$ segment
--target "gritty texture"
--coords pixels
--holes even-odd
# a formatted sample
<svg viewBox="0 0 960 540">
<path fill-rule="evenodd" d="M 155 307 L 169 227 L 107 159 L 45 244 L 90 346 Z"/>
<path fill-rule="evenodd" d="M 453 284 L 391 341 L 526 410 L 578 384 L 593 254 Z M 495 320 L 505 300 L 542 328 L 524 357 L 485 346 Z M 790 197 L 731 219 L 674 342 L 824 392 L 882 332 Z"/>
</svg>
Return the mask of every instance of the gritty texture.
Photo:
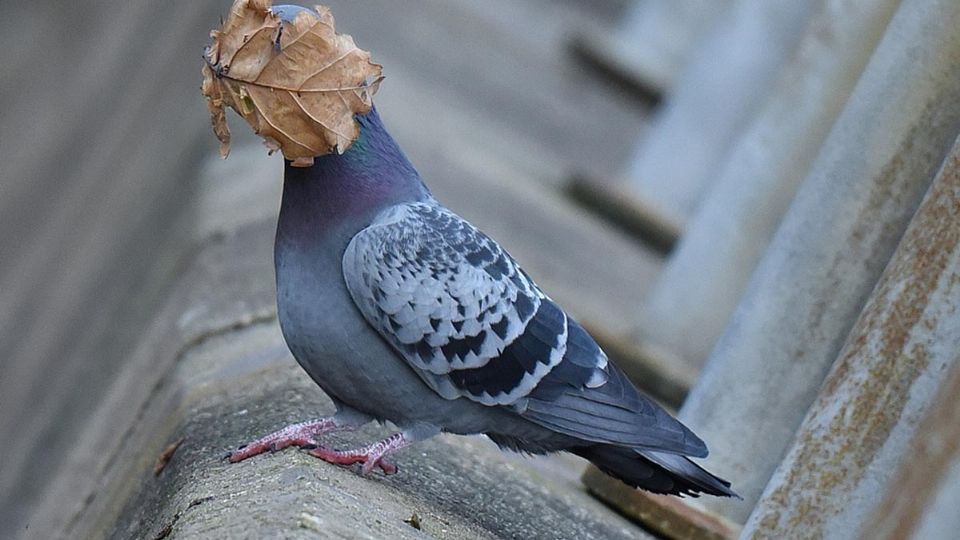
<svg viewBox="0 0 960 540">
<path fill-rule="evenodd" d="M 80 435 L 71 442 L 70 451 L 58 456 L 63 465 L 51 481 L 50 487 L 28 521 L 29 536 L 39 538 L 86 537 L 85 531 L 98 528 L 115 513 L 117 505 L 136 484 L 135 472 L 152 468 L 163 449 L 176 438 L 155 441 L 152 429 L 171 421 L 167 408 L 176 405 L 176 388 L 171 386 L 171 369 L 186 351 L 207 339 L 275 316 L 273 274 L 270 262 L 270 246 L 274 225 L 268 221 L 240 227 L 235 232 L 214 234 L 196 247 L 189 264 L 185 264 L 178 281 L 138 345 L 119 368 L 115 383 L 104 393 L 99 406 Z M 144 445 L 158 445 L 147 456 L 143 449 Z M 161 397 L 167 405 L 159 406 Z"/>
<path fill-rule="evenodd" d="M 99 407 L 69 451 L 56 457 L 64 464 L 28 521 L 28 538 L 95 538 L 113 530 L 116 537 L 148 535 L 117 524 L 129 497 L 164 481 L 198 441 L 187 437 L 156 479 L 152 471 L 164 449 L 181 437 L 173 431 L 184 421 L 183 400 L 186 392 L 174 367 L 209 340 L 231 335 L 247 327 L 272 321 L 276 313 L 272 249 L 275 226 L 278 174 L 267 160 L 242 159 L 240 168 L 232 165 L 241 156 L 262 155 L 259 148 L 234 152 L 230 161 L 211 164 L 201 199 L 205 212 L 196 225 L 195 244 L 181 263 L 177 281 L 134 352 L 124 359 L 115 383 L 103 395 Z M 554 217 L 554 221 L 515 228 L 516 234 L 504 236 L 513 243 L 519 243 L 525 259 L 537 260 L 538 273 L 554 264 L 534 249 L 544 237 L 563 236 L 567 230 L 583 233 L 576 245 L 596 244 L 608 249 L 607 239 L 627 249 L 629 242 L 595 229 L 581 216 L 573 217 L 562 207 L 541 215 Z M 565 489 L 580 490 L 578 477 L 583 465 L 576 459 L 524 459 L 512 454 L 494 453 L 499 463 L 532 471 L 538 478 L 563 479 Z M 208 494 L 197 492 L 196 497 L 180 500 L 163 515 L 170 519 L 149 533 L 173 535 L 178 530 L 173 522 L 190 523 L 190 516 L 209 503 Z M 256 352 L 238 350 L 234 357 L 236 370 L 255 370 L 266 360 L 288 357 L 285 344 L 276 339 Z M 578 297 L 591 296 L 595 305 L 613 299 L 612 287 L 598 291 L 561 278 L 557 287 L 576 306 Z M 282 420 L 265 423 L 216 446 L 217 455 L 282 425 Z M 583 493 L 563 494 L 589 513 L 597 511 L 625 527 L 632 527 Z M 466 206 L 485 221 L 496 221 L 495 200 L 484 191 L 484 202 Z M 530 206 L 536 201 L 547 204 L 531 190 L 522 190 L 522 196 L 512 204 Z M 288 411 L 287 422 L 307 419 L 321 410 Z M 607 313 L 601 324 L 604 328 L 627 311 L 618 308 Z M 320 391 L 312 386 L 308 394 L 319 400 Z M 400 457 L 420 450 L 416 447 L 402 452 Z M 316 520 L 305 516 L 302 522 L 316 525 Z M 632 251 L 634 259 L 642 261 L 641 253 Z M 470 201 L 473 192 L 458 197 Z M 596 278 L 596 283 L 611 282 L 605 278 Z M 426 520 L 429 514 L 417 511 Z"/>
<path fill-rule="evenodd" d="M 960 364 L 955 363 L 947 375 L 944 385 L 918 431 L 918 437 L 913 442 L 909 452 L 916 462 L 925 463 L 925 467 L 915 467 L 912 462 L 904 463 L 895 474 L 893 482 L 899 489 L 889 490 L 877 507 L 870 521 L 866 523 L 860 536 L 862 540 L 914 538 L 926 538 L 921 527 L 925 524 L 929 526 L 937 522 L 941 525 L 950 525 L 951 520 L 956 516 L 955 507 L 937 517 L 933 515 L 937 505 L 937 499 L 949 493 L 956 497 L 956 484 L 950 481 L 957 476 L 956 472 L 960 459 L 960 403 L 956 398 L 960 390 Z M 904 497 L 902 493 L 910 493 L 911 497 Z M 943 538 L 949 537 L 941 533 Z"/>
<path fill-rule="evenodd" d="M 209 339 L 183 356 L 178 364 L 170 392 L 179 396 L 168 415 L 167 430 L 158 429 L 152 436 L 158 453 L 169 440 L 185 439 L 159 477 L 144 469 L 138 491 L 130 498 L 110 532 L 112 538 L 277 537 L 374 538 L 636 538 L 634 526 L 590 498 L 570 481 L 546 478 L 536 469 L 500 452 L 484 439 L 446 436 L 424 442 L 397 454 L 398 475 L 361 477 L 353 469 L 329 465 L 295 449 L 259 456 L 238 464 L 227 464 L 222 455 L 238 444 L 292 422 L 333 412 L 332 405 L 282 349 L 282 342 L 274 322 L 258 324 Z M 322 437 L 333 447 L 351 447 L 388 434 L 387 428 L 371 424 L 358 432 Z M 407 523 L 416 513 L 420 531 Z"/>
</svg>

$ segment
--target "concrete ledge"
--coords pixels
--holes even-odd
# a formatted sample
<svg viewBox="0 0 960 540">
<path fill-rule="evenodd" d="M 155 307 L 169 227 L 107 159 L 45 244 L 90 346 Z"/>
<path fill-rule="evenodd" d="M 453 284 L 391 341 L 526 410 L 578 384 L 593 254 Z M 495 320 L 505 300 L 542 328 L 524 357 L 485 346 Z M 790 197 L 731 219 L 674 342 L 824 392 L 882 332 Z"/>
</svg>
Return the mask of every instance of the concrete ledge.
<svg viewBox="0 0 960 540">
<path fill-rule="evenodd" d="M 241 537 L 418 538 L 434 536 L 444 538 L 629 538 L 635 533 L 627 522 L 588 497 L 578 485 L 544 478 L 539 472 L 503 454 L 482 439 L 448 436 L 422 443 L 395 456 L 400 472 L 390 478 L 376 473 L 365 479 L 351 469 L 325 464 L 295 449 L 252 458 L 236 465 L 223 461 L 223 452 L 255 437 L 304 418 L 332 413 L 332 406 L 289 356 L 274 323 L 262 323 L 214 337 L 190 350 L 178 363 L 169 393 L 179 397 L 164 406 L 175 406 L 162 416 L 177 423 L 166 430 L 155 430 L 149 447 L 155 451 L 141 457 L 138 492 L 130 498 L 109 535 L 116 537 Z M 388 428 L 372 425 L 356 433 L 324 438 L 334 446 L 347 447 L 385 436 Z M 154 478 L 149 466 L 169 441 L 184 440 L 160 474 Z"/>
<path fill-rule="evenodd" d="M 118 538 L 246 537 L 409 538 L 636 538 L 642 531 L 588 495 L 577 479 L 583 463 L 556 458 L 525 459 L 502 453 L 484 438 L 445 436 L 414 446 L 395 457 L 401 473 L 387 478 L 379 474 L 363 479 L 352 470 L 322 463 L 294 449 L 230 465 L 221 459 L 226 451 L 285 424 L 332 412 L 332 406 L 289 355 L 276 326 L 269 251 L 272 222 L 260 222 L 204 242 L 136 354 L 130 358 L 81 440 L 63 456 L 68 462 L 31 520 L 29 534 L 41 538 L 113 537 Z M 360 432 L 327 439 L 333 446 L 351 446 L 386 434 L 387 427 L 369 426 Z M 166 453 L 167 462 L 155 477 L 158 458 Z M 175 452 L 164 451 L 181 439 Z"/>
<path fill-rule="evenodd" d="M 170 388 L 170 373 L 180 357 L 193 346 L 209 338 L 258 321 L 269 320 L 275 315 L 274 283 L 270 251 L 273 223 L 266 221 L 239 228 L 235 233 L 218 233 L 199 245 L 185 264 L 180 279 L 133 354 L 126 359 L 114 383 L 102 398 L 99 407 L 70 447 L 56 450 L 64 464 L 43 495 L 27 523 L 26 536 L 40 538 L 89 537 L 97 519 L 108 514 L 108 502 L 129 490 L 137 483 L 130 476 L 141 467 L 140 459 L 148 440 L 141 426 L 157 429 L 148 419 L 157 407 L 152 397 Z"/>
</svg>

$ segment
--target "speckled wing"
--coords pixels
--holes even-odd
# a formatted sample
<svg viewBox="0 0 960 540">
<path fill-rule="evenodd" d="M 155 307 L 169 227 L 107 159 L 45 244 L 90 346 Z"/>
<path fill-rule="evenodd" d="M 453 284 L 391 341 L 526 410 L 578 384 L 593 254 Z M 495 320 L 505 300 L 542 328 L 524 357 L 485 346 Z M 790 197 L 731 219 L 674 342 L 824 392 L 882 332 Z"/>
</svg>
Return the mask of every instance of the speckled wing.
<svg viewBox="0 0 960 540">
<path fill-rule="evenodd" d="M 543 294 L 499 245 L 457 215 L 437 204 L 424 202 L 399 205 L 382 212 L 371 225 L 353 237 L 343 256 L 344 276 L 349 292 L 368 322 L 410 363 L 433 389 L 447 398 L 465 397 L 489 405 L 510 405 L 526 397 L 565 356 L 569 329 L 566 314 Z M 600 358 L 583 375 L 603 378 Z"/>
<path fill-rule="evenodd" d="M 361 313 L 435 391 L 449 399 L 464 397 L 491 406 L 506 405 L 528 420 L 555 431 L 582 439 L 698 456 L 707 454 L 704 443 L 652 401 L 640 394 L 608 358 L 587 332 L 541 291 L 502 248 L 476 228 L 433 201 L 398 205 L 384 211 L 350 241 L 342 260 L 346 285 Z"/>
</svg>

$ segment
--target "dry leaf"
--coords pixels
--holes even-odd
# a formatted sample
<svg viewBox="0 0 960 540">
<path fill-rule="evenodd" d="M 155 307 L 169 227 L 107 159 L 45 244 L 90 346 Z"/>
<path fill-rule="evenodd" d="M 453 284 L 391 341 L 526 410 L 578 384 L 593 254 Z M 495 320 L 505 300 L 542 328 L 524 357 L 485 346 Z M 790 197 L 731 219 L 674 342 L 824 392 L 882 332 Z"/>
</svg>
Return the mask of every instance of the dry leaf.
<svg viewBox="0 0 960 540">
<path fill-rule="evenodd" d="M 161 453 L 157 459 L 153 471 L 155 476 L 159 475 L 167 466 L 175 453 L 185 439 L 182 436 L 181 438 L 168 445 Z"/>
<path fill-rule="evenodd" d="M 421 519 L 415 511 L 410 518 L 404 520 L 405 524 L 406 523 L 415 529 L 420 530 L 422 526 Z"/>
<path fill-rule="evenodd" d="M 315 11 L 286 7 L 297 12 L 291 21 L 283 21 L 270 0 L 236 0 L 222 29 L 211 32 L 212 43 L 205 52 L 202 93 L 207 97 L 214 131 L 221 143 L 220 153 L 225 158 L 229 152 L 230 132 L 226 124 L 225 105 L 239 113 L 264 140 L 271 152 L 278 150 L 295 165 L 310 166 L 314 157 L 334 152 L 344 153 L 359 135 L 359 126 L 353 118 L 354 114 L 368 112 L 381 78 L 381 66 L 371 62 L 369 53 L 357 48 L 350 36 L 336 34 L 333 18 L 328 7 L 316 6 Z"/>
</svg>

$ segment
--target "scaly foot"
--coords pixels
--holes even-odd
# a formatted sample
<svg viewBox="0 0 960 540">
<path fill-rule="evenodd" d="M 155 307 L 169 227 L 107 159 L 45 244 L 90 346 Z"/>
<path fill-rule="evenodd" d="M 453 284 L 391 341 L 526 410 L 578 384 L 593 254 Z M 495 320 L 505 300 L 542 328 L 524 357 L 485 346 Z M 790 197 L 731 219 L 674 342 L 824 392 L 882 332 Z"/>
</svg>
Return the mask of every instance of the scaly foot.
<svg viewBox="0 0 960 540">
<path fill-rule="evenodd" d="M 393 434 L 385 439 L 365 447 L 351 450 L 333 450 L 320 445 L 310 449 L 308 453 L 313 456 L 333 464 L 350 465 L 357 463 L 362 463 L 361 474 L 368 475 L 375 467 L 379 467 L 386 475 L 397 473 L 397 467 L 384 458 L 387 454 L 407 446 L 412 443 L 400 432 Z"/>
<path fill-rule="evenodd" d="M 321 447 L 315 438 L 320 434 L 351 428 L 340 424 L 331 417 L 291 425 L 240 447 L 228 455 L 229 461 L 235 463 L 262 453 L 277 451 L 290 446 L 307 447 Z"/>
</svg>

